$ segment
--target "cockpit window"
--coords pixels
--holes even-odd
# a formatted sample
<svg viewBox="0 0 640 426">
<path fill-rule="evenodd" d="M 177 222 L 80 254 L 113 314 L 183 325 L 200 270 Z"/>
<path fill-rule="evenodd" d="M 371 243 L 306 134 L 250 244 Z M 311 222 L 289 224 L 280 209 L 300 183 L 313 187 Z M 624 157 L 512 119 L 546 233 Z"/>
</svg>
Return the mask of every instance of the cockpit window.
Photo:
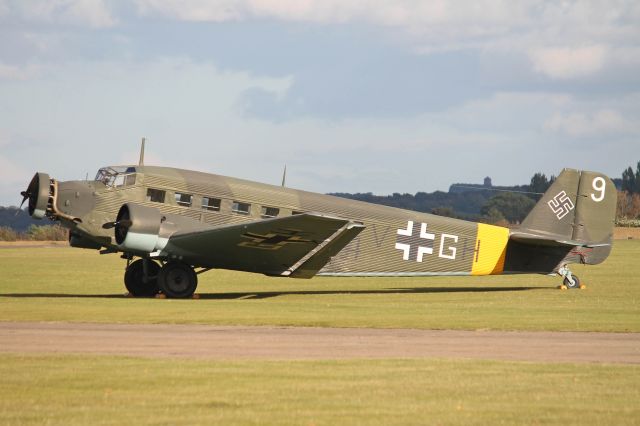
<svg viewBox="0 0 640 426">
<path fill-rule="evenodd" d="M 135 167 L 106 167 L 100 169 L 96 175 L 95 180 L 103 183 L 109 187 L 120 187 L 134 185 L 136 180 L 135 173 Z"/>
</svg>

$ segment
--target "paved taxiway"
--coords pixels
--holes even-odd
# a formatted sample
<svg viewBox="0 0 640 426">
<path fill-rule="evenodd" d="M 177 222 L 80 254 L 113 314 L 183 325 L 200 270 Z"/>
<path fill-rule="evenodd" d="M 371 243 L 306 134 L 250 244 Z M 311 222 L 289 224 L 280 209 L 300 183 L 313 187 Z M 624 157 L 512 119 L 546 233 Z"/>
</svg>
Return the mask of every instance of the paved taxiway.
<svg viewBox="0 0 640 426">
<path fill-rule="evenodd" d="M 175 357 L 221 359 L 341 359 L 374 358 L 419 358 L 423 357 L 510 360 L 545 362 L 591 362 L 640 364 L 640 333 L 466 331 L 444 330 L 337 328 L 271 327 L 185 325 L 165 325 L 12 322 L 0 322 L 0 352 L 11 353 L 84 354 L 101 354 L 152 357 Z"/>
</svg>

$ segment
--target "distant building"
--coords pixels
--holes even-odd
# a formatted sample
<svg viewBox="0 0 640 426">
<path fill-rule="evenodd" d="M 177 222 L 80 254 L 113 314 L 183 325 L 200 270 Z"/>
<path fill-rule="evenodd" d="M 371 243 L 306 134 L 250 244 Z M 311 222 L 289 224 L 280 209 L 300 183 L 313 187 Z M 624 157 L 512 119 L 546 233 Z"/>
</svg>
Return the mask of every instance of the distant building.
<svg viewBox="0 0 640 426">
<path fill-rule="evenodd" d="M 488 176 L 484 178 L 483 184 L 459 183 L 451 185 L 449 189 L 449 193 L 459 193 L 466 192 L 472 190 L 481 190 L 489 188 L 493 188 L 492 182 L 491 178 Z"/>
</svg>

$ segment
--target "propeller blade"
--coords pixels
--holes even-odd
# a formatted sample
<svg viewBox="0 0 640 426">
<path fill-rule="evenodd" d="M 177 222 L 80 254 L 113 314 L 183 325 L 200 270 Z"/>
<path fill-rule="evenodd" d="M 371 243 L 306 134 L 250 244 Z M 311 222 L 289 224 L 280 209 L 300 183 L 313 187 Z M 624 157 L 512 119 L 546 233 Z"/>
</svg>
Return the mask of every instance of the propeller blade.
<svg viewBox="0 0 640 426">
<path fill-rule="evenodd" d="M 108 222 L 102 225 L 103 230 L 104 229 L 111 229 L 117 226 L 121 226 L 127 228 L 131 227 L 133 221 L 129 220 L 120 220 L 122 221 Z"/>
<path fill-rule="evenodd" d="M 23 191 L 20 193 L 23 197 L 22 202 L 21 202 L 19 207 L 17 211 L 16 212 L 15 216 L 17 216 L 22 209 L 22 207 L 27 199 L 29 199 L 30 195 L 31 194 L 27 191 Z"/>
</svg>

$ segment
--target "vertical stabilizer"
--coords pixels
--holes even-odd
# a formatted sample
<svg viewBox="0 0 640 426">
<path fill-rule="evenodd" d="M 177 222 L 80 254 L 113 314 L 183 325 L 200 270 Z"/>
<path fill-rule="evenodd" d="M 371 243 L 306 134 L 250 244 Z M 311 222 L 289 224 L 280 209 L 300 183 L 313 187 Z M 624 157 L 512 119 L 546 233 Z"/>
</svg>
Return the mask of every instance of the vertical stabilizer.
<svg viewBox="0 0 640 426">
<path fill-rule="evenodd" d="M 598 264 L 604 261 L 610 254 L 615 216 L 617 195 L 613 182 L 605 175 L 595 172 L 564 169 L 522 223 L 519 229 L 511 230 L 504 270 L 508 272 L 531 272 L 546 273 L 559 272 L 569 263 Z"/>
<path fill-rule="evenodd" d="M 546 192 L 522 223 L 520 230 L 541 236 L 578 242 L 586 245 L 603 244 L 610 243 L 612 238 L 617 198 L 616 189 L 612 181 L 602 173 L 564 169 L 553 184 Z"/>
<path fill-rule="evenodd" d="M 580 179 L 580 171 L 571 169 L 564 169 L 521 224 L 521 229 L 533 233 L 540 235 L 547 235 L 551 237 L 556 238 L 571 240 L 573 236 L 573 228 L 575 216 L 575 209 L 577 202 L 577 196 Z"/>
</svg>

